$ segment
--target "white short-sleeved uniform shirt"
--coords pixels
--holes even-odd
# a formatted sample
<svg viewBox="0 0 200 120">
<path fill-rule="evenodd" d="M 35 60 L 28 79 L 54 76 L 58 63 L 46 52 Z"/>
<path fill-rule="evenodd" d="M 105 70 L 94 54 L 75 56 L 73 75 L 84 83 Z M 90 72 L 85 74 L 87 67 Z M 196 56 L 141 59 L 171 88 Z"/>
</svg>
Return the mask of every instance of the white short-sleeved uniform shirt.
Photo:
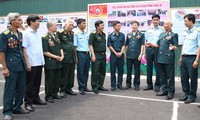
<svg viewBox="0 0 200 120">
<path fill-rule="evenodd" d="M 32 66 L 40 66 L 45 64 L 44 59 L 43 51 L 42 46 L 42 40 L 40 34 L 36 31 L 35 31 L 29 27 L 23 32 L 23 39 L 22 46 L 26 48 L 26 51 L 28 56 L 29 64 Z"/>
</svg>

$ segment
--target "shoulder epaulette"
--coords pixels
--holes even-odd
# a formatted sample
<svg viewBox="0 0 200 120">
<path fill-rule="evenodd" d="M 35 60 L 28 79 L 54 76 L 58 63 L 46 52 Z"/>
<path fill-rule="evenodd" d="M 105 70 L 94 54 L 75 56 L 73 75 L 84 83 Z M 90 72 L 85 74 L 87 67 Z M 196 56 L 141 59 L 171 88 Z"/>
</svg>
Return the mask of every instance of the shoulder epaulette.
<svg viewBox="0 0 200 120">
<path fill-rule="evenodd" d="M 11 31 L 8 29 L 3 33 L 6 35 Z"/>
<path fill-rule="evenodd" d="M 44 38 L 48 36 L 48 34 L 46 34 L 43 36 Z"/>
<path fill-rule="evenodd" d="M 197 31 L 200 32 L 200 28 L 196 28 Z"/>
<path fill-rule="evenodd" d="M 161 29 L 164 31 L 164 28 L 162 27 L 158 27 Z"/>
<path fill-rule="evenodd" d="M 97 30 L 93 31 L 94 35 L 97 31 L 95 31 Z"/>
<path fill-rule="evenodd" d="M 64 29 L 63 29 L 58 32 L 60 33 L 64 32 Z"/>
<path fill-rule="evenodd" d="M 79 31 L 77 31 L 73 34 L 78 35 Z"/>
</svg>

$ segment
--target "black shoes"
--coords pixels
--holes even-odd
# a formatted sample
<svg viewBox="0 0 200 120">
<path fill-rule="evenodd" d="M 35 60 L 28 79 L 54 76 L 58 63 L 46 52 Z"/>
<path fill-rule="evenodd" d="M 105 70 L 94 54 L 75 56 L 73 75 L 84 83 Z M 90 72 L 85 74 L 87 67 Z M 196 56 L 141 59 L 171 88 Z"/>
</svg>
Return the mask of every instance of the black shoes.
<svg viewBox="0 0 200 120">
<path fill-rule="evenodd" d="M 84 91 L 87 92 L 93 92 L 93 91 L 87 88 L 85 88 Z"/>
<path fill-rule="evenodd" d="M 126 86 L 125 89 L 130 89 L 132 87 L 130 86 Z"/>
<path fill-rule="evenodd" d="M 167 95 L 165 99 L 168 100 L 173 99 L 173 95 Z"/>
<path fill-rule="evenodd" d="M 46 101 L 46 102 L 53 103 L 54 103 L 54 102 L 53 98 L 49 97 L 51 98 L 47 98 Z"/>
<path fill-rule="evenodd" d="M 155 86 L 155 90 L 154 90 L 156 93 L 160 92 L 160 88 L 156 87 Z"/>
<path fill-rule="evenodd" d="M 99 90 L 93 90 L 94 95 L 95 94 L 99 94 Z"/>
<path fill-rule="evenodd" d="M 61 96 L 56 94 L 56 95 L 53 96 L 53 99 L 62 99 L 62 97 Z"/>
<path fill-rule="evenodd" d="M 126 89 L 122 86 L 117 87 L 118 89 L 122 90 Z"/>
<path fill-rule="evenodd" d="M 181 98 L 179 98 L 179 101 L 184 101 L 185 104 L 189 104 L 190 103 L 195 102 L 195 99 L 191 99 L 186 95 L 185 95 Z"/>
<path fill-rule="evenodd" d="M 185 95 L 181 98 L 179 98 L 179 101 L 184 101 L 188 99 L 188 96 Z"/>
<path fill-rule="evenodd" d="M 142 90 L 144 91 L 153 90 L 153 87 L 148 87 L 147 85 L 147 87 Z"/>
<path fill-rule="evenodd" d="M 25 104 L 25 109 L 31 112 L 35 111 L 34 107 L 30 104 Z"/>
<path fill-rule="evenodd" d="M 14 111 L 11 113 L 16 114 L 28 114 L 30 112 L 21 108 L 19 111 Z"/>
<path fill-rule="evenodd" d="M 84 92 L 93 92 L 93 90 L 91 90 L 86 87 L 86 88 L 83 89 L 85 90 L 79 90 L 79 94 L 83 95 L 87 94 Z"/>
<path fill-rule="evenodd" d="M 47 105 L 47 102 L 45 102 L 41 100 L 37 100 L 33 101 L 33 104 L 38 105 Z"/>
<path fill-rule="evenodd" d="M 184 101 L 185 104 L 189 104 L 190 103 L 195 102 L 195 99 L 186 99 L 188 100 Z"/>
<path fill-rule="evenodd" d="M 77 95 L 77 93 L 76 93 L 72 90 L 67 90 L 66 93 L 70 95 Z"/>
<path fill-rule="evenodd" d="M 163 92 L 161 91 L 157 93 L 156 92 L 156 96 L 163 96 L 167 95 L 167 92 Z"/>
<path fill-rule="evenodd" d="M 79 94 L 84 95 L 85 95 L 85 93 L 82 89 L 80 92 L 79 90 Z"/>
<path fill-rule="evenodd" d="M 111 91 L 115 91 L 116 89 L 117 88 L 113 87 L 112 86 Z"/>
<path fill-rule="evenodd" d="M 66 98 L 67 97 L 66 92 L 61 92 L 60 95 L 62 98 Z"/>
<path fill-rule="evenodd" d="M 107 91 L 109 90 L 103 87 L 99 87 L 98 90 L 103 91 Z"/>
<path fill-rule="evenodd" d="M 135 90 L 138 91 L 141 89 L 139 87 L 135 87 Z"/>
</svg>

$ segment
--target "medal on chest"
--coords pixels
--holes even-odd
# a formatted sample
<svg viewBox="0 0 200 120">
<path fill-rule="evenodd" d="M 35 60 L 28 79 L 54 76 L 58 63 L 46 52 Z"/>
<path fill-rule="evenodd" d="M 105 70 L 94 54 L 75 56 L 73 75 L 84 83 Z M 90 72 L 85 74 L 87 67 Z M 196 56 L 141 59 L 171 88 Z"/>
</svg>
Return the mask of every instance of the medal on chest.
<svg viewBox="0 0 200 120">
<path fill-rule="evenodd" d="M 99 35 L 97 38 L 98 41 L 101 41 L 101 37 Z"/>
<path fill-rule="evenodd" d="M 18 47 L 18 40 L 17 40 L 12 37 L 9 39 L 8 40 L 8 47 L 10 48 L 14 48 Z"/>
<path fill-rule="evenodd" d="M 50 39 L 48 40 L 49 46 L 55 46 L 54 42 Z"/>
<path fill-rule="evenodd" d="M 130 40 L 132 37 L 132 35 L 129 34 L 128 37 Z"/>
</svg>

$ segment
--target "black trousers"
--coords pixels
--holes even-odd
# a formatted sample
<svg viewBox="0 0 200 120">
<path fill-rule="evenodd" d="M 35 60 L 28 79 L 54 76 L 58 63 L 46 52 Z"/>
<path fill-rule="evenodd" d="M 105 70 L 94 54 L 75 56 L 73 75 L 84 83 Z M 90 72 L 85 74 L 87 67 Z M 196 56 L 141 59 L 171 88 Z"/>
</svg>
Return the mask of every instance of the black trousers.
<svg viewBox="0 0 200 120">
<path fill-rule="evenodd" d="M 198 69 L 194 69 L 193 66 L 192 67 L 194 60 L 195 62 L 196 56 L 194 55 L 188 55 L 186 56 L 182 55 L 182 63 L 180 67 L 181 75 L 181 79 L 182 89 L 186 96 L 188 96 L 188 99 L 195 100 L 197 96 L 196 91 L 197 93 L 198 77 Z"/>
<path fill-rule="evenodd" d="M 140 64 L 141 62 L 137 59 L 127 59 L 127 75 L 126 82 L 126 86 L 131 87 L 132 81 L 131 82 L 132 78 L 132 74 L 133 64 L 134 66 L 134 71 L 135 69 L 134 76 L 134 80 L 133 84 L 135 88 L 140 87 Z"/>
<path fill-rule="evenodd" d="M 160 76 L 161 88 L 160 88 L 162 92 L 167 93 L 169 94 L 167 95 L 174 95 L 175 89 L 175 83 L 174 76 L 175 78 L 174 73 L 174 63 L 170 64 L 168 64 L 158 63 L 158 67 L 160 72 Z"/>
<path fill-rule="evenodd" d="M 27 72 L 26 79 L 26 87 L 25 100 L 24 98 L 25 104 L 31 104 L 34 102 L 32 101 L 40 100 L 39 94 L 40 88 L 41 83 L 42 71 L 43 66 L 33 66 L 35 67 L 31 67 L 31 71 L 29 72 Z"/>
<path fill-rule="evenodd" d="M 160 88 L 160 79 L 159 70 L 157 70 L 157 59 L 158 49 L 147 47 L 146 53 L 147 61 L 147 86 L 149 87 L 153 87 L 152 77 L 153 73 L 153 64 L 154 64 L 156 71 L 156 78 L 155 85 L 153 85 L 157 88 Z"/>
</svg>

